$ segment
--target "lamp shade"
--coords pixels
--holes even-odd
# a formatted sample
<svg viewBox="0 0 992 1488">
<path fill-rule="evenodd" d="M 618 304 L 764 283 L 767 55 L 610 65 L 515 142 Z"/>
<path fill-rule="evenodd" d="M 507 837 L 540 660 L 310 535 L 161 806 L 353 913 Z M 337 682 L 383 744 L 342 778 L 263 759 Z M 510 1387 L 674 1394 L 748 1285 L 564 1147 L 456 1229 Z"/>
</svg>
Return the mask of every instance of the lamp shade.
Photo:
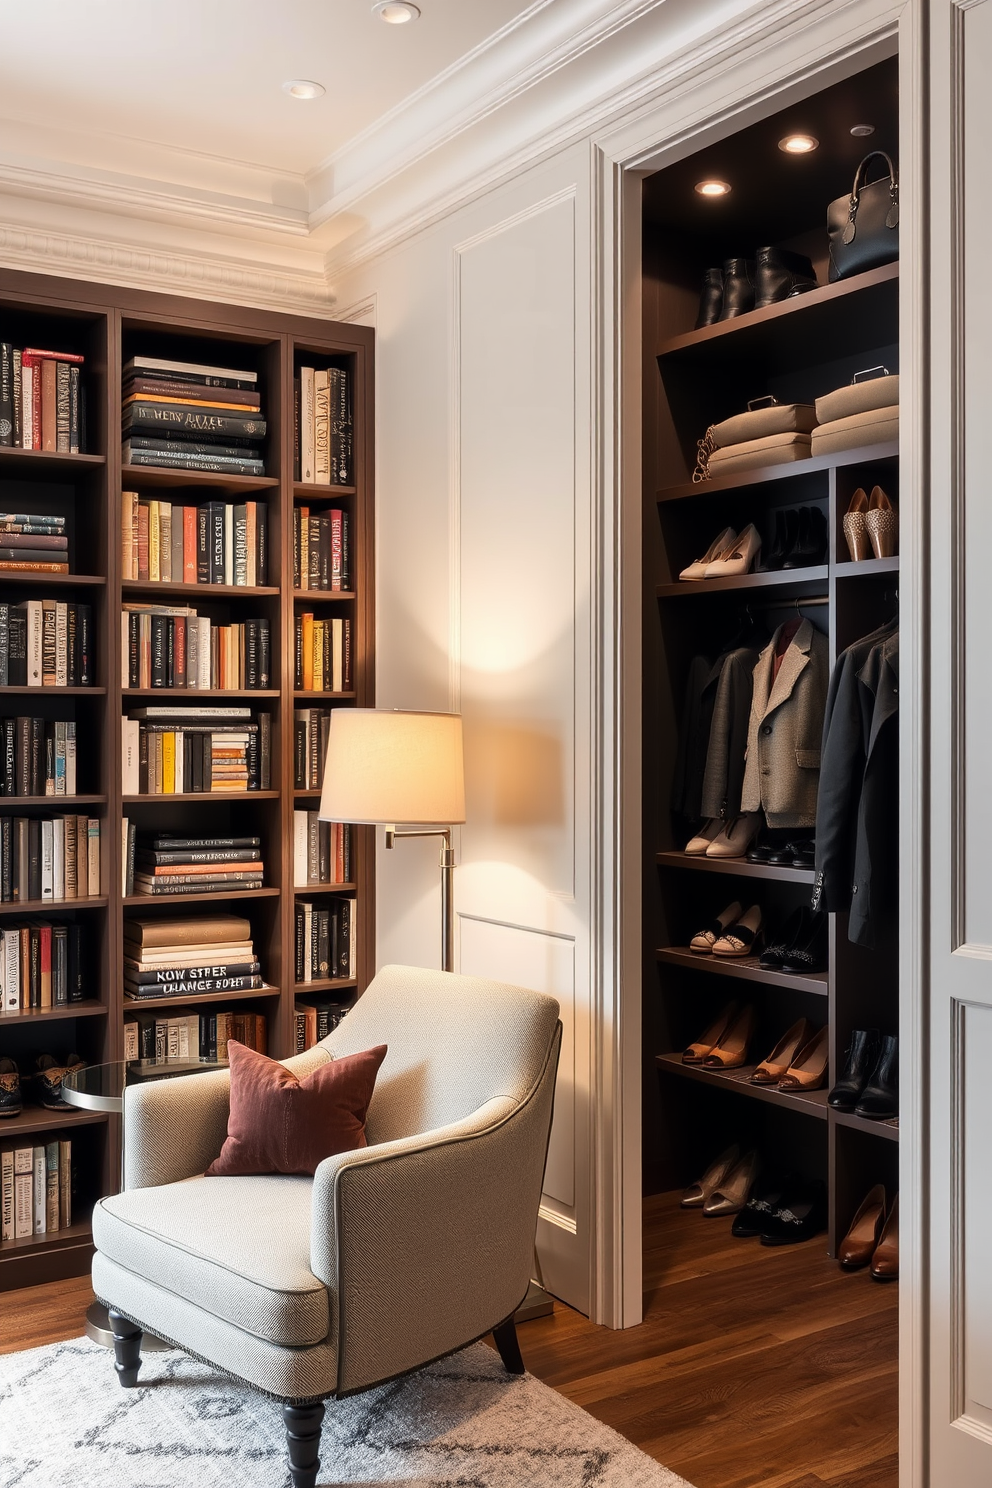
<svg viewBox="0 0 992 1488">
<path fill-rule="evenodd" d="M 363 709 L 336 709 L 332 712 L 319 813 L 321 819 L 357 823 L 448 825 L 465 821 L 462 721 L 459 715 Z"/>
</svg>

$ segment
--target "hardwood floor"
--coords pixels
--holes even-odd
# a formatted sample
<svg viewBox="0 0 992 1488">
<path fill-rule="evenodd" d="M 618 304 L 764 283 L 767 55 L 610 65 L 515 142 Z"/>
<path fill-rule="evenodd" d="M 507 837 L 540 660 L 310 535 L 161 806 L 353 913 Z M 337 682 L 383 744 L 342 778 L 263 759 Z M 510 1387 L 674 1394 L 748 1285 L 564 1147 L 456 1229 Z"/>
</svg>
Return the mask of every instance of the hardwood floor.
<svg viewBox="0 0 992 1488">
<path fill-rule="evenodd" d="M 527 1369 L 700 1488 L 897 1488 L 897 1286 L 874 1283 L 866 1273 L 846 1274 L 825 1257 L 822 1238 L 797 1247 L 774 1249 L 731 1238 L 729 1222 L 678 1209 L 677 1194 L 645 1200 L 645 1321 L 622 1333 L 595 1326 L 560 1303 L 552 1316 L 525 1323 L 518 1332 Z M 91 1292 L 86 1277 L 6 1294 L 1 1303 L 0 1353 L 80 1335 Z"/>
</svg>

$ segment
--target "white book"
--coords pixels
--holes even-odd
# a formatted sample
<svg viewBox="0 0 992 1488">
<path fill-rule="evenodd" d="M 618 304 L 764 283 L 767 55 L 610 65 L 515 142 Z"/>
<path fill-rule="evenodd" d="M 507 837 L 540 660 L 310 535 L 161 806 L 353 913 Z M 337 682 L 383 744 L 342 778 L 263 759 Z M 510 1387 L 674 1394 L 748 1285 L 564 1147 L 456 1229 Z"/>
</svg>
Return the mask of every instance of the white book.
<svg viewBox="0 0 992 1488">
<path fill-rule="evenodd" d="M 34 368 L 29 365 L 25 366 L 22 361 L 21 389 L 22 397 L 21 426 L 22 430 L 22 448 L 27 449 L 33 448 L 33 382 Z"/>
<path fill-rule="evenodd" d="M 133 1020 L 124 1022 L 124 1059 L 128 1062 L 138 1061 L 139 1055 L 138 1022 Z"/>
<path fill-rule="evenodd" d="M 68 621 L 67 616 L 68 608 L 66 603 L 56 602 L 56 668 L 55 672 L 56 686 L 63 687 L 68 686 Z"/>
<path fill-rule="evenodd" d="M 43 683 L 42 664 L 43 636 L 43 602 L 39 600 L 29 600 L 25 602 L 26 624 L 27 672 L 27 685 L 41 687 Z"/>
<path fill-rule="evenodd" d="M 46 1202 L 47 1190 L 46 1167 L 46 1155 L 44 1146 L 36 1146 L 33 1150 L 33 1234 L 46 1234 Z"/>
<path fill-rule="evenodd" d="M 211 665 L 210 622 L 209 617 L 203 616 L 196 619 L 199 632 L 198 641 L 198 677 L 197 684 L 199 688 L 209 690 L 211 685 Z"/>
<path fill-rule="evenodd" d="M 225 503 L 223 510 L 223 530 L 224 554 L 223 581 L 225 585 L 234 585 L 235 581 L 234 558 L 234 509 L 232 503 Z"/>
<path fill-rule="evenodd" d="M 55 818 L 53 822 L 53 899 L 58 900 L 65 900 L 65 827 L 63 818 Z"/>
<path fill-rule="evenodd" d="M 175 737 L 174 780 L 175 792 L 179 794 L 183 793 L 184 769 L 184 747 L 185 733 L 181 730 L 177 730 Z"/>
<path fill-rule="evenodd" d="M 312 926 L 313 906 L 311 902 L 304 902 L 302 907 L 304 911 L 304 946 L 303 963 L 304 971 L 303 982 L 310 982 L 314 980 L 314 973 L 312 935 L 313 925 Z"/>
<path fill-rule="evenodd" d="M 308 830 L 307 811 L 293 810 L 293 832 L 294 886 L 298 888 L 307 886 L 308 843 Z"/>
<path fill-rule="evenodd" d="M 87 824 L 87 847 L 86 872 L 87 892 L 89 896 L 98 896 L 100 892 L 100 822 L 98 818 L 89 818 Z"/>
<path fill-rule="evenodd" d="M 14 1153 L 12 1149 L 7 1149 L 0 1153 L 0 1242 L 14 1240 Z"/>
<path fill-rule="evenodd" d="M 301 443 L 300 460 L 301 480 L 305 483 L 315 483 L 314 464 L 314 369 L 309 367 L 300 367 L 300 439 Z"/>
<path fill-rule="evenodd" d="M 166 1034 L 165 1057 L 171 1059 L 182 1057 L 180 1041 L 182 1030 L 182 1019 L 172 1018 L 166 1021 Z"/>
<path fill-rule="evenodd" d="M 10 1011 L 20 1011 L 20 935 L 18 929 L 4 931 L 3 936 L 5 971 L 4 976 L 5 998 L 5 1010 Z"/>
<path fill-rule="evenodd" d="M 54 870 L 53 853 L 54 847 L 53 824 L 52 820 L 43 820 L 41 824 L 41 882 L 42 892 L 41 896 L 43 900 L 51 900 L 54 896 Z"/>
<path fill-rule="evenodd" d="M 139 375 L 144 371 L 193 373 L 198 377 L 207 376 L 221 377 L 255 385 L 259 376 L 256 372 L 232 369 L 145 356 L 133 356 L 124 366 L 125 374 Z"/>
<path fill-rule="evenodd" d="M 185 1059 L 190 1059 L 190 1047 L 188 1018 L 183 1017 L 173 1021 L 178 1025 L 176 1029 L 177 1057 Z M 170 1057 L 173 1057 L 171 1053 L 171 1039 L 170 1042 Z"/>
<path fill-rule="evenodd" d="M 140 721 L 124 716 L 122 720 L 122 790 L 125 795 L 135 795 L 139 793 L 140 785 L 139 755 L 140 739 Z"/>
<path fill-rule="evenodd" d="M 333 692 L 343 692 L 343 618 L 332 618 L 331 627 L 332 655 L 332 675 L 331 682 Z"/>
<path fill-rule="evenodd" d="M 67 721 L 65 727 L 65 794 L 74 796 L 77 792 L 77 756 L 76 747 L 77 741 L 75 721 Z"/>
<path fill-rule="evenodd" d="M 187 687 L 192 689 L 198 687 L 199 643 L 199 628 L 197 624 L 188 622 L 186 636 L 186 667 Z"/>
<path fill-rule="evenodd" d="M 314 379 L 314 460 L 315 482 L 319 484 L 330 484 L 330 384 L 328 371 L 316 371 Z"/>
<path fill-rule="evenodd" d="M 15 1212 L 14 1221 L 14 1239 L 31 1237 L 33 1231 L 33 1175 L 30 1162 L 27 1171 L 20 1170 L 16 1164 L 21 1152 L 15 1152 L 14 1197 Z M 32 1148 L 24 1149 L 28 1155 L 28 1159 L 32 1159 Z"/>
</svg>

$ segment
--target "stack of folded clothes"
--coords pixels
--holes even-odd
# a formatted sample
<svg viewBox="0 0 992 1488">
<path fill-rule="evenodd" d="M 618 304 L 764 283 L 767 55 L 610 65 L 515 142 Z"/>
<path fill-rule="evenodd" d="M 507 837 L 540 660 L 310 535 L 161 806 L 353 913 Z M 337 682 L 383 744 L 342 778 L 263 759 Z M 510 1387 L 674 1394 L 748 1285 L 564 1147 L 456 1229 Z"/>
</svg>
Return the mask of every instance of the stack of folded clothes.
<svg viewBox="0 0 992 1488">
<path fill-rule="evenodd" d="M 891 441 L 898 438 L 899 376 L 895 374 L 875 377 L 865 381 L 854 382 L 817 399 L 815 404 L 816 424 L 811 436 L 811 452 L 813 456 Z"/>
<path fill-rule="evenodd" d="M 692 479 L 697 482 L 720 475 L 736 473 L 754 468 L 810 458 L 812 437 L 817 423 L 817 412 L 812 404 L 797 403 L 785 404 L 772 403 L 734 416 L 709 427 L 703 440 L 699 441 L 699 459 Z"/>
</svg>

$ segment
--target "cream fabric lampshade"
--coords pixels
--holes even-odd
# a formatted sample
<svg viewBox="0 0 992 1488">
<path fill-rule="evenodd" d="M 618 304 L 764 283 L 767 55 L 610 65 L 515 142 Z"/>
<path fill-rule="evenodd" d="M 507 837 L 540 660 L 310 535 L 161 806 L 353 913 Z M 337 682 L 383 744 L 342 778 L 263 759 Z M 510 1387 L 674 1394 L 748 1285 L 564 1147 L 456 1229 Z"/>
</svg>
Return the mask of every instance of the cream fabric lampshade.
<svg viewBox="0 0 992 1488">
<path fill-rule="evenodd" d="M 324 820 L 357 823 L 448 825 L 465 822 L 462 722 L 459 715 L 363 709 L 336 709 L 332 712 L 319 815 Z"/>
</svg>

